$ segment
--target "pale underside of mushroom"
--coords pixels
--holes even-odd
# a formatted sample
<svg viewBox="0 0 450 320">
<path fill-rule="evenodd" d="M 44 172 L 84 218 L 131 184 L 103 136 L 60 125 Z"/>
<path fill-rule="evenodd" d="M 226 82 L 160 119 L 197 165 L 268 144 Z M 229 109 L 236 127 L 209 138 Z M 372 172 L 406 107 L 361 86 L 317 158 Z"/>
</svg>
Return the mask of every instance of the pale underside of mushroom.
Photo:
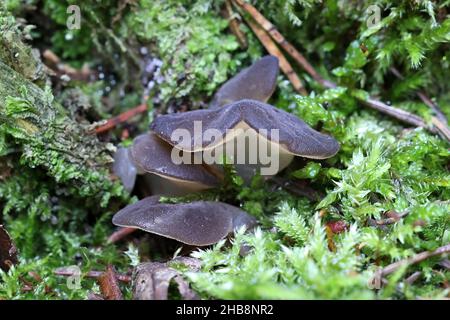
<svg viewBox="0 0 450 320">
<path fill-rule="evenodd" d="M 206 246 L 216 243 L 227 236 L 235 230 L 243 227 L 247 229 L 254 227 L 256 224 L 256 220 L 245 212 L 233 206 L 221 202 L 201 201 L 174 204 L 160 203 L 158 196 L 151 196 L 143 199 L 119 211 L 113 218 L 113 223 L 118 226 L 137 228 L 148 232 L 179 241 L 186 244 L 198 246 Z"/>
<path fill-rule="evenodd" d="M 205 166 L 201 164 L 175 164 L 171 158 L 171 151 L 172 147 L 150 132 L 142 135 L 135 138 L 132 146 L 116 156 L 116 162 L 114 166 L 114 172 L 119 176 L 126 187 L 128 186 L 127 190 L 131 190 L 134 185 L 134 181 L 132 181 L 132 174 L 142 174 L 150 193 L 155 194 L 173 196 L 178 196 L 207 189 L 217 186 L 218 182 L 217 178 L 209 172 Z"/>
</svg>

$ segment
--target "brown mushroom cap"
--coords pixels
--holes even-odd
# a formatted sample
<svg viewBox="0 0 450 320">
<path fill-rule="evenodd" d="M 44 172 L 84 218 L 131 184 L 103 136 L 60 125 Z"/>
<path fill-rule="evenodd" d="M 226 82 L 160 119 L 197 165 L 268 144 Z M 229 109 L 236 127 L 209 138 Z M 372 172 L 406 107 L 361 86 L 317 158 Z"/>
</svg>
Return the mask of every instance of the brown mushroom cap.
<svg viewBox="0 0 450 320">
<path fill-rule="evenodd" d="M 166 203 L 159 203 L 159 196 L 152 196 L 141 200 L 124 208 L 114 215 L 113 219 L 113 223 L 118 226 L 136 228 L 168 238 L 176 240 L 189 245 L 200 246 L 206 246 L 216 243 L 238 228 L 244 226 L 248 229 L 256 225 L 256 219 L 238 208 L 221 202 L 203 201 L 197 201 L 189 203 L 170 204 Z"/>
<path fill-rule="evenodd" d="M 267 104 L 254 100 L 242 100 L 222 107 L 214 109 L 198 110 L 182 113 L 163 115 L 155 119 L 151 126 L 151 130 L 164 140 L 180 149 L 192 152 L 196 152 L 215 148 L 233 138 L 226 135 L 228 129 L 239 128 L 251 128 L 259 133 L 259 129 L 266 129 L 268 134 L 261 137 L 271 141 L 270 129 L 279 129 L 279 139 L 278 144 L 282 152 L 298 156 L 315 159 L 323 159 L 331 157 L 337 153 L 340 147 L 338 142 L 332 137 L 321 133 L 313 129 L 296 116 Z M 204 139 L 196 139 L 194 132 L 194 124 L 197 120 L 201 122 L 203 132 L 209 129 L 219 130 L 223 138 L 219 141 Z M 172 133 L 177 129 L 185 129 L 191 134 L 191 140 L 184 139 L 180 142 L 172 140 Z"/>
<path fill-rule="evenodd" d="M 192 182 L 206 186 L 216 186 L 218 183 L 217 178 L 207 171 L 207 170 L 202 164 L 175 164 L 171 158 L 172 147 L 153 133 L 149 132 L 138 136 L 134 139 L 132 147 L 130 149 L 130 156 L 133 161 L 140 172 L 151 173 L 167 179 L 178 181 Z"/>
<path fill-rule="evenodd" d="M 124 187 L 127 191 L 131 192 L 134 187 L 137 173 L 137 169 L 132 161 L 131 161 L 129 153 L 129 149 L 121 147 L 117 149 L 117 150 L 114 156 L 114 160 L 113 169 L 114 174 L 120 178 Z"/>
<path fill-rule="evenodd" d="M 216 108 L 244 99 L 251 99 L 266 102 L 270 97 L 274 91 L 276 86 L 276 81 L 279 70 L 278 58 L 274 56 L 265 56 L 250 66 L 244 69 L 224 84 L 221 87 L 214 96 L 209 106 L 210 110 Z"/>
</svg>

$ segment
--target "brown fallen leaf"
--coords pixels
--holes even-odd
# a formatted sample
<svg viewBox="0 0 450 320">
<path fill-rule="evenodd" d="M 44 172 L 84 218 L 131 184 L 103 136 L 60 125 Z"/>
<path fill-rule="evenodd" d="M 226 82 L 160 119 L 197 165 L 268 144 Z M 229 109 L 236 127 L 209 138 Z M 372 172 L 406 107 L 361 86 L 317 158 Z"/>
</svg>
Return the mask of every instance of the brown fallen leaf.
<svg viewBox="0 0 450 320">
<path fill-rule="evenodd" d="M 100 287 L 100 290 L 105 300 L 123 300 L 123 296 L 119 286 L 117 276 L 113 266 L 112 265 L 108 265 L 105 272 L 97 279 Z"/>
<path fill-rule="evenodd" d="M 143 263 L 136 267 L 133 273 L 133 299 L 138 300 L 167 300 L 169 288 L 172 280 L 177 284 L 178 290 L 181 296 L 185 300 L 194 300 L 199 299 L 197 295 L 189 286 L 188 282 L 182 277 L 178 271 L 170 267 L 170 264 L 175 263 L 179 263 L 183 264 L 190 269 L 194 271 L 198 270 L 200 266 L 200 262 L 196 259 L 192 258 L 180 257 L 166 263 L 155 262 Z"/>
<path fill-rule="evenodd" d="M 3 226 L 4 225 L 0 225 L 0 268 L 5 271 L 7 271 L 14 265 L 18 263 L 17 249 L 12 240 L 10 236 Z"/>
<path fill-rule="evenodd" d="M 87 297 L 87 300 L 105 300 L 102 295 L 91 292 L 90 292 Z"/>
</svg>

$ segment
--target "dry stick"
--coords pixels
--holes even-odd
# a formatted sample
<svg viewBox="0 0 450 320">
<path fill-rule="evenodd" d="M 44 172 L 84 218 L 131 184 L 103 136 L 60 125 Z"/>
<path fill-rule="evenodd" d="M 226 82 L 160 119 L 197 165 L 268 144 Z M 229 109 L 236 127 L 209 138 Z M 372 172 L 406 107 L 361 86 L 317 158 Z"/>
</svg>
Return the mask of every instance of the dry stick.
<svg viewBox="0 0 450 320">
<path fill-rule="evenodd" d="M 330 86 L 335 87 L 336 85 L 327 81 L 320 76 L 312 66 L 301 53 L 292 46 L 276 28 L 272 23 L 268 20 L 252 5 L 241 0 L 233 0 L 235 4 L 236 4 L 252 16 L 255 21 L 281 46 L 299 63 L 302 68 L 310 74 L 313 79 L 325 86 Z"/>
<path fill-rule="evenodd" d="M 406 279 L 405 278 L 405 283 L 409 284 L 410 285 L 411 285 L 422 276 L 422 272 L 418 271 L 415 272 Z"/>
<path fill-rule="evenodd" d="M 390 106 L 378 100 L 369 97 L 367 100 L 359 100 L 364 104 L 374 109 L 391 116 L 392 117 L 409 124 L 419 127 L 423 127 L 428 129 L 433 132 L 436 132 L 431 128 L 430 128 L 422 118 L 414 114 L 407 111 Z"/>
<path fill-rule="evenodd" d="M 308 94 L 297 74 L 294 71 L 290 64 L 267 33 L 256 24 L 248 19 L 247 23 L 264 46 L 268 52 L 272 55 L 277 57 L 279 61 L 280 67 L 283 72 L 288 78 L 296 91 L 302 95 L 307 96 Z"/>
<path fill-rule="evenodd" d="M 64 270 L 63 268 L 58 270 L 58 269 L 54 271 L 54 274 L 60 276 L 74 276 L 75 272 L 67 270 Z M 98 271 L 90 271 L 86 274 L 84 274 L 85 277 L 97 279 L 98 278 L 104 274 L 104 272 Z M 117 280 L 127 283 L 131 282 L 131 276 L 126 275 L 122 274 L 116 274 Z"/>
<path fill-rule="evenodd" d="M 229 26 L 232 32 L 236 37 L 242 49 L 247 49 L 248 45 L 248 43 L 245 35 L 240 28 L 240 23 L 238 19 L 236 17 L 233 11 L 233 9 L 230 0 L 226 0 L 225 5 L 224 15 L 229 21 Z"/>
<path fill-rule="evenodd" d="M 131 234 L 137 230 L 139 230 L 135 228 L 124 227 L 120 228 L 109 236 L 107 240 L 107 243 L 111 243 L 109 244 L 115 243 L 121 240 L 127 236 Z"/>
<path fill-rule="evenodd" d="M 428 251 L 422 252 L 410 258 L 398 261 L 387 266 L 380 270 L 380 275 L 385 276 L 390 274 L 396 271 L 403 266 L 407 265 L 407 266 L 419 263 L 423 261 L 432 257 L 448 253 L 450 253 L 450 244 L 440 247 L 433 251 Z"/>
<path fill-rule="evenodd" d="M 406 211 L 406 212 L 399 213 L 399 214 L 393 217 L 391 217 L 379 220 L 371 219 L 368 220 L 369 224 L 376 226 L 380 226 L 393 224 L 399 221 L 404 217 L 405 217 L 410 213 Z"/>
<path fill-rule="evenodd" d="M 66 64 L 62 63 L 60 58 L 54 53 L 48 49 L 43 52 L 43 57 L 48 65 L 50 63 L 49 69 L 53 72 L 52 75 L 62 76 L 63 75 L 68 75 L 72 80 L 88 81 L 91 75 L 95 75 L 95 73 L 91 71 L 87 65 L 83 65 L 82 69 L 77 69 L 73 68 Z"/>
<path fill-rule="evenodd" d="M 422 101 L 425 104 L 431 109 L 433 110 L 436 115 L 436 117 L 440 120 L 445 124 L 447 123 L 447 119 L 445 115 L 441 110 L 438 105 L 431 100 L 423 91 L 417 91 L 416 93 L 417 95 Z M 391 67 L 390 70 L 398 79 L 403 80 L 404 80 L 404 78 L 400 71 L 394 67 Z"/>
<path fill-rule="evenodd" d="M 271 22 L 266 19 L 256 8 L 242 0 L 233 0 L 235 4 L 236 4 L 248 13 L 260 24 L 263 29 L 267 31 L 272 38 L 282 47 L 286 50 L 289 55 L 315 80 L 325 88 L 335 88 L 337 85 L 333 82 L 322 78 L 314 68 L 298 50 L 284 38 Z M 442 128 L 438 128 L 434 123 L 435 127 L 429 127 L 422 118 L 409 112 L 388 105 L 382 102 L 372 98 L 366 100 L 358 98 L 361 102 L 370 107 L 381 112 L 389 115 L 401 121 L 409 124 L 415 126 L 423 127 L 435 134 L 437 130 L 442 131 Z M 449 132 L 444 130 L 443 136 L 450 141 L 450 136 Z"/>
<path fill-rule="evenodd" d="M 432 117 L 431 121 L 437 130 L 440 135 L 450 141 L 450 130 L 448 126 L 443 122 L 436 117 Z"/>
<path fill-rule="evenodd" d="M 121 114 L 106 121 L 106 123 L 96 128 L 95 131 L 97 134 L 105 132 L 110 130 L 119 124 L 125 122 L 129 119 L 137 115 L 138 114 L 143 113 L 148 110 L 147 109 L 147 105 L 146 104 L 142 104 Z"/>
</svg>

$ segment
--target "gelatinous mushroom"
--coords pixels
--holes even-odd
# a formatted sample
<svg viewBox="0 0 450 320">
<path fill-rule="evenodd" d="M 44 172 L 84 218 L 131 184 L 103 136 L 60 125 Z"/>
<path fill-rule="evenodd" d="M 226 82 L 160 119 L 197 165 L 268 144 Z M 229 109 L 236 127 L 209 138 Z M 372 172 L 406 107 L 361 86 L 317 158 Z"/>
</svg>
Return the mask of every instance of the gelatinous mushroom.
<svg viewBox="0 0 450 320">
<path fill-rule="evenodd" d="M 221 202 L 201 201 L 196 201 L 189 203 L 184 203 L 172 204 L 159 202 L 160 198 L 157 196 L 152 196 L 143 199 L 135 203 L 124 208 L 115 214 L 113 218 L 113 223 L 118 226 L 136 228 L 190 245 L 197 246 L 206 246 L 216 243 L 237 229 L 244 226 L 249 229 L 256 225 L 256 220 L 245 212 L 236 207 Z"/>
<path fill-rule="evenodd" d="M 186 152 L 208 152 L 214 160 L 225 154 L 234 161 L 245 154 L 244 165 L 240 168 L 246 168 L 245 164 L 254 164 L 254 169 L 261 168 L 261 175 L 274 175 L 288 165 L 292 160 L 294 156 L 298 156 L 315 159 L 323 159 L 328 158 L 336 154 L 340 147 L 337 141 L 332 137 L 321 133 L 313 129 L 296 116 L 267 104 L 254 100 L 241 100 L 219 108 L 203 110 L 196 110 L 179 114 L 170 114 L 161 116 L 155 119 L 150 127 L 159 137 L 175 147 Z M 271 161 L 276 162 L 277 166 L 267 165 L 267 160 L 260 157 L 264 152 L 268 153 Z M 251 163 L 247 161 L 256 153 L 257 159 Z M 262 149 L 249 150 L 252 145 Z M 263 150 L 262 154 L 257 150 Z M 241 169 L 237 167 L 239 174 Z M 241 165 L 242 161 L 237 163 Z"/>
<path fill-rule="evenodd" d="M 130 191 L 134 185 L 133 174 L 144 174 L 144 178 L 152 194 L 167 195 L 174 196 L 183 195 L 187 193 L 199 191 L 217 186 L 218 182 L 217 178 L 213 175 L 201 164 L 175 164 L 171 158 L 171 151 L 172 147 L 163 141 L 154 134 L 150 132 L 145 134 L 140 135 L 134 139 L 132 146 L 128 149 L 119 149 L 115 159 L 114 172 L 121 178 L 124 185 Z"/>
<path fill-rule="evenodd" d="M 222 85 L 220 89 L 215 94 L 209 106 L 210 110 L 216 108 L 244 99 L 251 99 L 266 102 L 270 97 L 274 91 L 276 86 L 276 81 L 279 71 L 279 64 L 278 59 L 274 56 L 265 56 L 253 64 L 249 67 L 244 69 L 235 76 Z"/>
</svg>

